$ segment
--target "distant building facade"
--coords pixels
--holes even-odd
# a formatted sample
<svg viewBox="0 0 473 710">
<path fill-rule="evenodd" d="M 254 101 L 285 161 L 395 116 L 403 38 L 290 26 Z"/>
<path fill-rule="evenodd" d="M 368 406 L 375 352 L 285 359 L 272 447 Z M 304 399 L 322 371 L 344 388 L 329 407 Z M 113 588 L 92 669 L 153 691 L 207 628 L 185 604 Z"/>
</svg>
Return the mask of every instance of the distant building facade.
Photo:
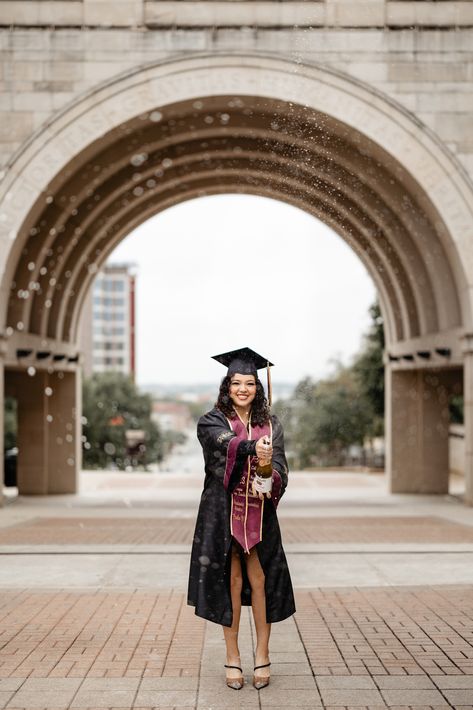
<svg viewBox="0 0 473 710">
<path fill-rule="evenodd" d="M 97 275 L 87 297 L 82 316 L 80 342 L 83 355 L 83 375 L 88 377 L 97 372 L 114 371 L 129 375 L 134 379 L 136 366 L 135 345 L 135 275 L 132 264 L 106 264 Z"/>
<path fill-rule="evenodd" d="M 173 430 L 176 431 L 183 431 L 193 426 L 193 422 L 189 407 L 186 403 L 167 401 L 154 401 L 152 408 L 151 418 L 162 430 L 167 431 Z"/>
</svg>

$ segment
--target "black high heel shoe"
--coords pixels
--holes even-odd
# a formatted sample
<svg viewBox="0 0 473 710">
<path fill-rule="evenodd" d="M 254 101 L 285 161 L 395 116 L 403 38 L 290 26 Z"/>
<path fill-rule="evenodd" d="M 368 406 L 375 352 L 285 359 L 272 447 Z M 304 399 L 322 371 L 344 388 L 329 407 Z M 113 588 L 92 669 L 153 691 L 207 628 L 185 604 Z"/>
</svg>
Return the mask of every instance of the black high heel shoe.
<svg viewBox="0 0 473 710">
<path fill-rule="evenodd" d="M 230 679 L 226 677 L 226 683 L 228 687 L 238 690 L 242 688 L 244 684 L 244 679 L 243 674 L 238 678 Z M 238 669 L 242 673 L 242 668 L 234 665 L 230 665 L 224 664 L 224 668 L 231 668 Z"/>
<path fill-rule="evenodd" d="M 259 690 L 269 685 L 270 681 L 270 677 L 258 676 L 255 674 L 253 678 L 253 686 L 258 690 Z M 254 671 L 260 668 L 270 667 L 271 663 L 270 662 L 263 665 L 259 665 L 254 667 Z"/>
</svg>

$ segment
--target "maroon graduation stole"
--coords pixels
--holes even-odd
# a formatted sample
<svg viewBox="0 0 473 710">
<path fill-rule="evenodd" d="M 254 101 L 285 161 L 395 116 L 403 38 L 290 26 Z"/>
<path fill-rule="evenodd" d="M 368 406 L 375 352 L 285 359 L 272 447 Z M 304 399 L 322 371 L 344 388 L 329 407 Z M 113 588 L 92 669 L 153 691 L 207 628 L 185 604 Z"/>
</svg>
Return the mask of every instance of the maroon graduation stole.
<svg viewBox="0 0 473 710">
<path fill-rule="evenodd" d="M 262 540 L 262 530 L 263 514 L 265 498 L 261 499 L 252 493 L 251 485 L 254 478 L 258 460 L 256 456 L 249 456 L 246 463 L 240 480 L 232 493 L 230 521 L 230 527 L 231 533 L 241 545 L 245 552 L 249 553 L 250 549 Z M 252 425 L 250 420 L 250 429 L 249 433 L 238 415 L 235 419 L 228 419 L 231 428 L 236 435 L 230 441 L 228 446 L 224 479 L 224 487 L 228 488 L 230 478 L 236 459 L 238 445 L 243 440 L 258 439 L 265 435 L 272 437 L 272 428 L 269 422 L 262 426 Z"/>
</svg>

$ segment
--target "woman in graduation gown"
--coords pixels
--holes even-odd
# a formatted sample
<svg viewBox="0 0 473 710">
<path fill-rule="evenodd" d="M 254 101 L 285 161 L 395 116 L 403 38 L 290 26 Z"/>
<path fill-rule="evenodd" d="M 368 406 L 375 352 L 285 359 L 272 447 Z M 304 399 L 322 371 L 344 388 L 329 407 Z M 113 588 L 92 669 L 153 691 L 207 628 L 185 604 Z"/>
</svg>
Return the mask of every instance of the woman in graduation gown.
<svg viewBox="0 0 473 710">
<path fill-rule="evenodd" d="M 269 684 L 269 640 L 271 624 L 285 619 L 296 611 L 290 575 L 282 544 L 276 509 L 288 483 L 288 472 L 281 424 L 275 415 L 271 415 L 263 387 L 257 375 L 257 369 L 268 366 L 268 394 L 270 398 L 269 369 L 270 363 L 248 348 L 213 357 L 229 368 L 222 382 L 217 402 L 214 408 L 198 420 L 197 435 L 203 449 L 205 468 L 205 480 L 197 517 L 191 555 L 187 602 L 194 607 L 197 615 L 223 626 L 227 655 L 227 686 L 240 689 L 244 683 L 238 645 L 238 632 L 242 605 L 252 605 L 257 637 L 253 683 L 257 690 Z M 273 463 L 268 486 L 257 473 L 258 460 L 260 464 Z"/>
</svg>

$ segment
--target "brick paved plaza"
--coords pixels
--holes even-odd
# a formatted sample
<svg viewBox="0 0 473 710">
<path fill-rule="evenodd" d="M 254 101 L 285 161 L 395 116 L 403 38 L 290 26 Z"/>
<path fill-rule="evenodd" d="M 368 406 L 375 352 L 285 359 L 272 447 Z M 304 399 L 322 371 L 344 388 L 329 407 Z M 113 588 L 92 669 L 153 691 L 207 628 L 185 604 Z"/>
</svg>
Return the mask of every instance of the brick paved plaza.
<svg viewBox="0 0 473 710">
<path fill-rule="evenodd" d="M 172 477 L 162 476 L 162 487 L 149 487 L 146 499 L 110 484 L 113 494 L 18 499 L 9 503 L 0 514 L 0 707 L 10 710 L 47 710 L 125 708 L 136 710 L 250 708 L 409 709 L 444 708 L 473 709 L 473 512 L 453 496 L 387 496 L 381 477 L 353 476 L 320 474 L 313 498 L 308 495 L 304 474 L 294 474 L 292 488 L 280 508 L 281 526 L 296 593 L 297 614 L 272 628 L 272 683 L 259 693 L 250 686 L 255 635 L 249 608 L 244 608 L 241 627 L 241 653 L 247 685 L 238 693 L 224 686 L 224 647 L 222 629 L 195 616 L 185 599 L 189 549 L 201 479 L 189 476 L 186 497 L 172 487 Z"/>
</svg>

